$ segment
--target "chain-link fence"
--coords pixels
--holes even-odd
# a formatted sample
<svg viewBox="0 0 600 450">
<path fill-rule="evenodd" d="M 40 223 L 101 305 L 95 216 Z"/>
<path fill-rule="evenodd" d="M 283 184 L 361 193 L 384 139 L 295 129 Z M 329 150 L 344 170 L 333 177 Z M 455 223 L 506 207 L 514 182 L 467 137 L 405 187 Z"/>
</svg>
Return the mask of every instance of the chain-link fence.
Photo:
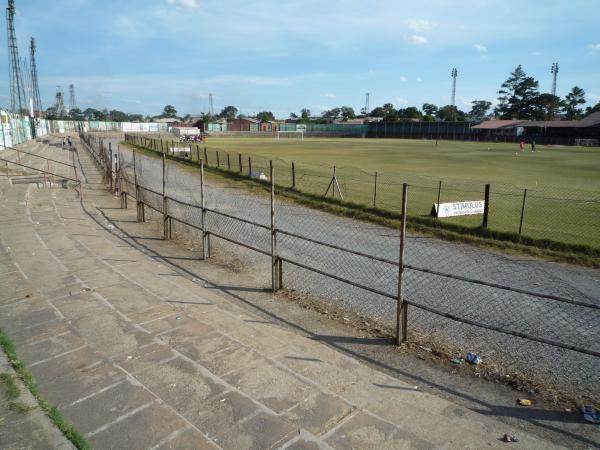
<svg viewBox="0 0 600 450">
<path fill-rule="evenodd" d="M 277 175 L 277 185 L 321 197 L 335 198 L 377 211 L 399 213 L 403 182 L 411 185 L 411 201 L 408 212 L 410 217 L 419 219 L 421 223 L 434 227 L 445 227 L 460 233 L 480 233 L 489 229 L 497 238 L 548 246 L 548 241 L 569 246 L 569 248 L 595 252 L 600 249 L 600 234 L 595 232 L 600 216 L 600 192 L 545 186 L 520 187 L 509 183 L 496 182 L 489 185 L 489 198 L 485 198 L 486 184 L 478 181 L 450 179 L 442 180 L 410 174 L 379 172 L 370 173 L 355 167 L 347 166 L 332 167 L 305 163 L 293 163 L 276 158 L 273 162 Z M 203 160 L 207 166 L 259 179 L 265 179 L 269 160 L 264 157 L 234 153 L 200 143 L 183 143 L 157 135 L 153 137 L 134 135 L 125 135 L 128 142 L 195 162 Z M 435 206 L 439 204 L 485 200 L 488 205 L 486 217 L 474 215 L 438 218 Z"/>
<path fill-rule="evenodd" d="M 402 340 L 408 330 L 408 339 L 450 348 L 454 355 L 464 357 L 467 351 L 480 353 L 486 371 L 525 379 L 542 389 L 555 388 L 568 395 L 596 400 L 600 399 L 600 285 L 595 271 L 506 256 L 455 243 L 402 233 L 394 229 L 337 216 L 294 204 L 277 197 L 274 182 L 280 183 L 276 166 L 264 161 L 249 162 L 271 183 L 272 198 L 247 192 L 239 182 L 205 182 L 201 168 L 179 164 L 175 161 L 121 148 L 122 187 L 141 205 L 155 209 L 163 218 L 166 230 L 172 230 L 173 222 L 193 228 L 201 242 L 205 258 L 224 241 L 251 259 L 260 258 L 259 268 L 271 267 L 270 288 L 292 290 L 329 301 L 387 324 L 398 331 L 397 339 Z M 398 203 L 400 211 L 413 211 L 424 191 L 424 186 L 400 185 L 401 193 L 406 189 L 406 201 Z M 213 155 L 201 149 L 199 156 L 202 164 Z M 437 197 L 439 187 L 426 187 Z"/>
</svg>

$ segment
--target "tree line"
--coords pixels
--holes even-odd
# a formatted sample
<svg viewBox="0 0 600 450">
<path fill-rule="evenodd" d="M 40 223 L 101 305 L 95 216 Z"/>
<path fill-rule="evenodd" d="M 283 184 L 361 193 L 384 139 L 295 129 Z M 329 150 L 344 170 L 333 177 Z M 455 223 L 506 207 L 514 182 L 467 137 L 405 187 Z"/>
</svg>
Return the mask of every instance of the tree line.
<svg viewBox="0 0 600 450">
<path fill-rule="evenodd" d="M 387 122 L 412 121 L 468 121 L 479 122 L 489 119 L 552 120 L 561 117 L 571 120 L 576 120 L 592 113 L 600 111 L 600 101 L 593 107 L 582 108 L 586 102 L 584 89 L 575 85 L 564 98 L 548 93 L 540 93 L 538 81 L 525 73 L 522 65 L 518 65 L 501 86 L 498 92 L 498 101 L 496 107 L 492 110 L 492 102 L 485 100 L 472 100 L 470 111 L 465 112 L 452 105 L 438 106 L 431 103 L 424 103 L 419 110 L 415 105 L 397 109 L 393 103 L 386 103 L 369 111 L 363 109 L 357 114 L 351 106 L 337 107 L 324 111 L 319 116 L 313 116 L 308 108 L 301 109 L 300 113 L 291 112 L 288 120 L 299 123 L 324 123 L 345 122 L 359 118 L 377 118 Z M 159 116 L 145 116 L 141 114 L 130 114 L 117 110 L 87 108 L 83 111 L 77 108 L 58 114 L 54 106 L 46 109 L 46 118 L 50 119 L 111 121 L 120 122 L 148 122 L 158 118 L 171 118 L 177 121 L 190 121 L 191 115 L 179 117 L 174 105 L 166 105 Z M 225 107 L 217 114 L 202 113 L 199 117 L 203 122 L 213 122 L 220 119 L 232 120 L 246 117 L 234 106 L 230 105 Z M 261 111 L 252 117 L 261 122 L 275 121 L 275 115 L 270 111 Z"/>
</svg>

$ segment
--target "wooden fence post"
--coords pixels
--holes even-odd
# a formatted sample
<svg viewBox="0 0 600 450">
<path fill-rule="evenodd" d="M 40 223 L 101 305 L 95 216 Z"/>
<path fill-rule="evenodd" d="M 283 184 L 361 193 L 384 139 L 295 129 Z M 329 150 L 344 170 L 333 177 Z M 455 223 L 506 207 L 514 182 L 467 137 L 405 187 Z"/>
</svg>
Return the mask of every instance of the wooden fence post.
<svg viewBox="0 0 600 450">
<path fill-rule="evenodd" d="M 292 160 L 292 189 L 295 189 L 296 187 L 296 175 L 295 168 L 295 164 Z"/>
<path fill-rule="evenodd" d="M 524 189 L 522 205 L 520 219 L 518 236 L 521 237 L 523 224 L 524 220 L 524 216 L 526 205 L 527 194 L 528 190 Z"/>
<path fill-rule="evenodd" d="M 440 200 L 441 196 L 442 184 L 442 180 L 439 181 L 438 190 L 437 200 L 436 209 L 436 220 L 439 216 Z"/>
</svg>

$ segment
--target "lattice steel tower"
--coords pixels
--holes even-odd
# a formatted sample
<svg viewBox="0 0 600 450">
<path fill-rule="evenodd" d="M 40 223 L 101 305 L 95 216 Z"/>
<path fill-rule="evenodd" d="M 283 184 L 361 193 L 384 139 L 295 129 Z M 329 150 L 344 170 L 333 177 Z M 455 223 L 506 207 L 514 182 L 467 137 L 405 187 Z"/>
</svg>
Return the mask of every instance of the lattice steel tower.
<svg viewBox="0 0 600 450">
<path fill-rule="evenodd" d="M 18 49 L 16 36 L 14 26 L 15 4 L 14 0 L 8 0 L 8 6 L 6 10 L 8 47 L 9 65 L 10 95 L 10 105 L 11 111 L 22 113 L 27 110 L 27 101 L 25 96 L 23 80 L 21 73 L 20 62 L 18 54 Z"/>
<path fill-rule="evenodd" d="M 451 75 L 453 79 L 452 89 L 451 100 L 451 105 L 452 107 L 456 107 L 456 84 L 458 73 L 456 68 L 452 68 Z"/>
<path fill-rule="evenodd" d="M 76 103 L 75 91 L 75 87 L 74 84 L 70 84 L 69 87 L 69 111 L 71 111 L 76 108 L 77 108 Z"/>
<path fill-rule="evenodd" d="M 55 104 L 56 115 L 61 118 L 65 113 L 64 98 L 64 94 L 61 86 L 57 86 L 57 90 Z"/>
<path fill-rule="evenodd" d="M 36 47 L 35 40 L 32 36 L 30 44 L 30 61 L 31 83 L 31 87 L 33 103 L 34 115 L 35 115 L 36 110 L 38 115 L 41 115 L 43 111 L 43 108 L 40 95 L 38 81 L 37 69 L 35 57 Z"/>
<path fill-rule="evenodd" d="M 552 88 L 551 92 L 553 96 L 556 96 L 557 86 L 557 75 L 559 71 L 559 67 L 558 63 L 553 63 L 551 69 L 551 74 L 553 75 L 553 79 Z"/>
</svg>

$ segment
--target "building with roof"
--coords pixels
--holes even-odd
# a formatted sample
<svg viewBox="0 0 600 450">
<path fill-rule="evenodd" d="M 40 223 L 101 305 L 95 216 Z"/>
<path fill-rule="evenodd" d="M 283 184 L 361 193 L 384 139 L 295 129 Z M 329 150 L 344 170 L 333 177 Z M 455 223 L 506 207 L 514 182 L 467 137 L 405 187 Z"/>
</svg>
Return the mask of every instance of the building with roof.
<svg viewBox="0 0 600 450">
<path fill-rule="evenodd" d="M 240 132 L 258 132 L 259 130 L 260 121 L 252 118 L 245 117 L 243 118 L 229 119 L 227 123 L 227 131 Z"/>
<path fill-rule="evenodd" d="M 490 120 L 470 127 L 480 139 L 491 140 L 524 139 L 528 142 L 535 139 L 538 143 L 547 144 L 574 145 L 578 139 L 600 139 L 600 112 L 596 112 L 580 120 L 529 121 L 525 120 Z"/>
</svg>

